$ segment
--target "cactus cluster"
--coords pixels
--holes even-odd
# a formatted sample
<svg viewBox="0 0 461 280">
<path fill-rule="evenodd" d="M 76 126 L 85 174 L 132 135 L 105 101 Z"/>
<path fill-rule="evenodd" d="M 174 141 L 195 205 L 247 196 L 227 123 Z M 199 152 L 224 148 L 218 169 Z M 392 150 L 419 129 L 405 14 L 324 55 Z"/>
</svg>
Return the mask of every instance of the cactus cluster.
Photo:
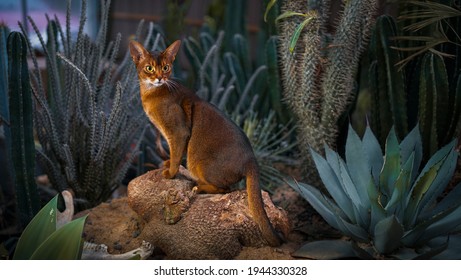
<svg viewBox="0 0 461 280">
<path fill-rule="evenodd" d="M 394 123 L 399 138 L 403 138 L 408 132 L 408 127 L 412 127 L 419 121 L 423 142 L 425 156 L 429 157 L 436 152 L 439 148 L 448 143 L 455 137 L 459 135 L 461 115 L 461 73 L 459 69 L 461 58 L 445 58 L 437 52 L 428 51 L 417 56 L 398 70 L 398 64 L 402 62 L 405 56 L 405 49 L 401 46 L 403 42 L 395 39 L 403 38 L 394 19 L 389 16 L 382 16 L 378 18 L 369 49 L 368 73 L 368 91 L 371 97 L 371 124 L 382 144 L 385 140 L 385 137 Z M 455 45 L 454 49 L 455 53 L 460 51 L 461 47 Z"/>
<path fill-rule="evenodd" d="M 356 0 L 346 1 L 343 8 L 334 34 L 328 34 L 330 1 L 309 1 L 292 0 L 284 1 L 281 7 L 282 14 L 279 18 L 280 37 L 279 44 L 279 55 L 281 60 L 283 91 L 286 100 L 297 118 L 299 129 L 298 134 L 302 152 L 308 161 L 307 168 L 313 170 L 313 165 L 307 147 L 311 147 L 320 152 L 324 144 L 334 147 L 338 133 L 338 122 L 354 99 L 356 89 L 354 83 L 361 53 L 366 47 L 374 19 L 377 1 L 373 0 Z"/>
<path fill-rule="evenodd" d="M 120 64 L 116 63 L 121 41 L 120 33 L 113 42 L 106 42 L 110 1 L 102 2 L 101 23 L 97 38 L 94 42 L 83 32 L 86 19 L 86 1 L 82 1 L 82 8 L 79 29 L 76 39 L 72 38 L 70 30 L 70 2 L 68 6 L 66 22 L 64 28 L 56 16 L 52 21 L 48 16 L 47 43 L 42 37 L 33 20 L 28 19 L 39 39 L 45 57 L 48 76 L 46 80 L 41 76 L 35 54 L 31 49 L 29 53 L 33 63 L 34 70 L 32 74 L 33 93 L 35 97 L 35 120 L 37 135 L 39 140 L 38 157 L 50 179 L 53 187 L 60 191 L 67 189 L 73 189 L 80 207 L 90 207 L 106 200 L 119 185 L 136 157 L 143 130 L 148 122 L 140 104 L 136 71 L 127 53 Z M 151 23 L 145 41 L 149 50 L 157 47 L 159 36 L 153 38 L 153 26 Z M 141 25 L 137 32 L 137 39 L 142 30 Z"/>
</svg>

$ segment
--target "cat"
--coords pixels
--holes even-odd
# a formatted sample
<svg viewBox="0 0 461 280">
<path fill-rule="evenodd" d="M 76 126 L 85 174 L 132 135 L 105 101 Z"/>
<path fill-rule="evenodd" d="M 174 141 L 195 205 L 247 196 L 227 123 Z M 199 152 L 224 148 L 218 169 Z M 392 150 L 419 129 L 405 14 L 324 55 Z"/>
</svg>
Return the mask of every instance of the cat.
<svg viewBox="0 0 461 280">
<path fill-rule="evenodd" d="M 265 211 L 259 184 L 259 169 L 250 142 L 242 130 L 223 113 L 213 105 L 201 99 L 192 91 L 171 78 L 173 63 L 182 41 L 177 40 L 163 51 L 151 54 L 139 42 L 131 41 L 129 46 L 131 56 L 136 66 L 138 74 L 142 104 L 144 110 L 149 118 L 166 140 L 170 149 L 170 159 L 165 161 L 162 175 L 169 180 L 176 175 L 184 155 L 186 155 L 187 168 L 196 181 L 196 190 L 200 193 L 224 193 L 229 191 L 229 187 L 245 178 L 250 214 L 258 225 L 261 232 L 267 243 L 272 246 L 277 246 L 281 245 L 281 239 L 272 226 Z"/>
</svg>

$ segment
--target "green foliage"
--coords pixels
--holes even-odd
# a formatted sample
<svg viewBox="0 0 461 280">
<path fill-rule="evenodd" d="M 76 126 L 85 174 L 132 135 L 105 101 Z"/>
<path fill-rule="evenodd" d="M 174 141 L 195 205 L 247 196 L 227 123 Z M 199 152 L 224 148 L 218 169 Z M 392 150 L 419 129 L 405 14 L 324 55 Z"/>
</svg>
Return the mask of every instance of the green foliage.
<svg viewBox="0 0 461 280">
<path fill-rule="evenodd" d="M 393 48 L 395 42 L 391 42 L 391 38 L 397 35 L 397 27 L 395 22 L 392 17 L 386 16 L 380 16 L 377 20 L 375 29 L 368 48 L 370 65 L 369 68 L 369 88 L 372 99 L 372 108 L 373 112 L 371 120 L 372 126 L 376 132 L 381 144 L 384 142 L 394 122 L 397 135 L 401 137 L 405 136 L 408 132 L 406 105 L 405 84 L 405 76 L 403 71 L 397 71 L 396 65 L 402 58 L 399 52 Z"/>
<path fill-rule="evenodd" d="M 385 137 L 393 124 L 399 137 L 402 137 L 408 133 L 408 127 L 412 127 L 419 121 L 423 142 L 423 148 L 426 160 L 439 149 L 448 143 L 459 134 L 461 102 L 459 82 L 461 78 L 460 66 L 461 58 L 445 58 L 446 54 L 458 54 L 461 50 L 461 45 L 446 43 L 433 47 L 437 50 L 427 49 L 425 53 L 418 51 L 416 56 L 412 54 L 406 57 L 404 53 L 413 48 L 402 46 L 408 38 L 414 38 L 414 36 L 399 36 L 403 31 L 398 29 L 394 19 L 389 16 L 380 16 L 377 21 L 373 36 L 369 48 L 369 60 L 367 65 L 363 67 L 369 74 L 364 76 L 367 81 L 361 80 L 361 88 L 367 88 L 372 100 L 371 113 L 371 126 L 378 136 L 380 143 L 384 143 Z M 456 38 L 459 31 L 459 24 L 450 34 Z"/>
<path fill-rule="evenodd" d="M 65 27 L 62 26 L 56 16 L 53 21 L 48 18 L 48 41 L 45 43 L 33 20 L 28 19 L 39 39 L 45 59 L 48 77 L 46 81 L 41 76 L 35 52 L 30 50 L 30 55 L 34 69 L 32 76 L 33 92 L 36 100 L 35 107 L 35 120 L 37 135 L 41 145 L 38 150 L 38 155 L 53 186 L 59 191 L 69 188 L 73 190 L 81 207 L 92 207 L 106 200 L 122 181 L 136 156 L 143 129 L 149 123 L 141 107 L 138 89 L 138 81 L 136 71 L 130 60 L 128 51 L 120 64 L 116 64 L 121 38 L 119 34 L 113 42 L 106 43 L 110 0 L 101 4 L 101 24 L 95 43 L 83 32 L 86 20 L 86 1 L 82 1 L 82 7 L 78 34 L 75 41 L 70 32 L 70 4 L 68 8 Z M 154 49 L 159 40 L 159 35 L 153 40 L 153 24 L 150 24 L 145 42 L 148 49 Z M 136 36 L 137 40 L 143 28 L 141 23 Z"/>
<path fill-rule="evenodd" d="M 290 182 L 291 186 L 298 190 L 301 194 L 329 224 L 357 242 L 367 243 L 372 246 L 366 250 L 356 246 L 352 249 L 356 257 L 360 255 L 373 257 L 377 254 L 392 258 L 403 258 L 432 257 L 444 251 L 459 248 L 458 239 L 447 239 L 451 232 L 461 225 L 461 203 L 459 199 L 461 184 L 442 196 L 455 170 L 458 154 L 455 148 L 456 141 L 452 141 L 434 154 L 419 173 L 423 155 L 422 141 L 418 125 L 405 138 L 402 142 L 398 142 L 395 130 L 391 129 L 386 142 L 385 155 L 383 156 L 379 143 L 368 126 L 362 140 L 350 126 L 345 151 L 345 160 L 327 146 L 325 148 L 326 158 L 311 150 L 313 158 L 320 176 L 331 198 L 325 195 L 310 185 L 301 183 Z M 430 243 L 441 239 L 446 241 L 434 247 Z M 310 246 L 317 246 L 308 244 L 301 251 L 309 251 Z M 351 252 L 349 247 L 347 252 Z"/>
<path fill-rule="evenodd" d="M 306 175 L 314 182 L 316 177 L 313 171 L 313 162 L 308 151 L 309 146 L 316 151 L 320 151 L 324 144 L 335 146 L 340 120 L 348 109 L 355 96 L 354 80 L 358 68 L 360 55 L 365 48 L 370 34 L 371 27 L 374 22 L 374 14 L 377 4 L 376 0 L 358 1 L 360 0 L 345 1 L 344 7 L 338 19 L 333 20 L 338 23 L 334 34 L 327 33 L 327 27 L 331 20 L 330 13 L 330 1 L 311 1 L 292 0 L 283 2 L 278 20 L 280 31 L 279 52 L 283 86 L 283 92 L 287 103 L 291 108 L 298 121 L 298 138 L 302 152 L 307 162 L 305 169 L 310 173 Z"/>
<path fill-rule="evenodd" d="M 11 32 L 8 38 L 8 72 L 9 116 L 11 135 L 11 161 L 12 159 L 17 204 L 19 211 L 19 219 L 22 226 L 26 226 L 40 208 L 40 202 L 34 176 L 35 168 L 35 149 L 33 132 L 32 99 L 26 53 L 27 51 L 26 40 L 20 32 Z"/>
<path fill-rule="evenodd" d="M 28 225 L 22 234 L 17 244 L 13 259 L 18 260 L 31 259 L 54 260 L 67 260 L 80 259 L 83 246 L 82 234 L 86 216 L 77 219 L 66 224 L 58 229 L 56 225 L 57 213 L 57 204 L 58 196 L 55 196 L 52 200 L 45 205 L 32 220 Z"/>
</svg>

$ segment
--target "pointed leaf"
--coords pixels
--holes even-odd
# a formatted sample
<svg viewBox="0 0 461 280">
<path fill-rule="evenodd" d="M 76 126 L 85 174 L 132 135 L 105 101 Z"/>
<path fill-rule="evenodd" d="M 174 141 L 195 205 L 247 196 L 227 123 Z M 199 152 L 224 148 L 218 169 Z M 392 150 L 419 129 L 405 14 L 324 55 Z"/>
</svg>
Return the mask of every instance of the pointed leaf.
<svg viewBox="0 0 461 280">
<path fill-rule="evenodd" d="M 52 233 L 56 231 L 56 220 L 57 202 L 58 196 L 56 196 L 42 208 L 26 227 L 21 236 L 16 247 L 15 253 L 13 259 L 29 259 L 32 255 L 37 249 Z"/>
<path fill-rule="evenodd" d="M 381 202 L 381 198 L 382 196 L 381 194 L 375 185 L 373 180 L 370 180 L 368 190 L 367 190 L 370 200 L 370 224 L 368 230 L 370 233 L 374 230 L 377 223 L 386 217 L 386 212 Z"/>
<path fill-rule="evenodd" d="M 401 169 L 400 164 L 400 153 L 399 146 L 396 134 L 394 128 L 392 128 L 387 138 L 386 143 L 386 151 L 383 168 L 380 175 L 380 189 L 386 197 L 384 197 L 385 200 L 389 199 L 392 193 L 394 184 Z M 387 201 L 383 201 L 383 205 L 387 203 Z"/>
<path fill-rule="evenodd" d="M 266 9 L 264 15 L 264 21 L 267 22 L 267 16 L 272 7 L 276 4 L 277 0 L 270 0 L 266 7 Z"/>
<path fill-rule="evenodd" d="M 339 230 L 336 220 L 335 215 L 340 215 L 338 207 L 337 209 L 333 208 L 334 203 L 332 202 L 319 191 L 315 188 L 309 185 L 301 183 L 296 182 L 292 180 L 288 180 L 287 182 L 291 187 L 299 192 L 309 203 L 323 218 L 329 225 Z M 341 214 L 344 215 L 344 213 Z"/>
<path fill-rule="evenodd" d="M 400 220 L 404 220 L 404 212 L 406 208 L 407 197 L 409 192 L 411 188 L 411 173 L 413 169 L 413 165 L 415 161 L 415 153 L 412 153 L 411 155 L 404 164 L 395 184 L 393 193 L 390 199 L 385 208 L 387 213 L 392 213 L 397 216 Z"/>
<path fill-rule="evenodd" d="M 87 215 L 70 222 L 54 232 L 50 237 L 41 244 L 31 257 L 31 259 L 42 260 L 72 260 L 79 259 L 83 247 L 82 234 Z"/>
<path fill-rule="evenodd" d="M 382 151 L 379 143 L 377 139 L 371 130 L 369 126 L 367 126 L 362 141 L 363 148 L 364 152 L 368 159 L 368 163 L 371 168 L 371 173 L 374 179 L 375 184 L 378 185 L 379 183 L 379 178 L 384 162 Z"/>
<path fill-rule="evenodd" d="M 325 187 L 331 196 L 338 205 L 338 207 L 342 209 L 349 219 L 354 219 L 354 215 L 352 205 L 350 199 L 344 191 L 339 178 L 340 174 L 335 174 L 331 166 L 335 165 L 340 163 L 336 162 L 340 160 L 338 155 L 329 155 L 335 159 L 331 164 L 322 157 L 312 149 L 310 151 L 320 177 Z"/>
<path fill-rule="evenodd" d="M 388 254 L 392 252 L 397 249 L 400 245 L 401 239 L 404 233 L 404 230 L 402 225 L 394 215 L 384 219 L 377 223 L 374 232 L 374 245 L 379 252 L 383 254 Z"/>
<path fill-rule="evenodd" d="M 295 30 L 293 35 L 290 41 L 290 45 L 289 48 L 290 52 L 293 52 L 297 42 L 299 38 L 301 33 L 306 25 L 315 17 L 311 16 L 307 16 L 306 14 L 306 19 L 301 23 L 298 26 Z"/>
<path fill-rule="evenodd" d="M 410 132 L 402 141 L 400 144 L 401 158 L 401 164 L 404 164 L 412 153 L 414 153 L 414 158 L 413 169 L 411 173 L 411 182 L 413 182 L 418 174 L 419 169 L 422 159 L 423 153 L 422 148 L 422 144 L 421 135 L 419 131 L 419 125 L 416 125 Z"/>
<path fill-rule="evenodd" d="M 368 185 L 371 178 L 371 167 L 369 164 L 362 145 L 362 142 L 357 134 L 353 129 L 351 125 L 349 125 L 345 154 L 347 165 L 348 171 L 356 189 L 356 191 L 360 199 L 360 205 L 366 208 L 369 208 L 370 204 L 367 192 Z"/>
<path fill-rule="evenodd" d="M 325 260 L 346 259 L 355 258 L 356 256 L 351 246 L 351 242 L 343 240 L 324 240 L 311 242 L 305 244 L 291 255 L 294 257 L 307 258 L 312 259 Z"/>
</svg>

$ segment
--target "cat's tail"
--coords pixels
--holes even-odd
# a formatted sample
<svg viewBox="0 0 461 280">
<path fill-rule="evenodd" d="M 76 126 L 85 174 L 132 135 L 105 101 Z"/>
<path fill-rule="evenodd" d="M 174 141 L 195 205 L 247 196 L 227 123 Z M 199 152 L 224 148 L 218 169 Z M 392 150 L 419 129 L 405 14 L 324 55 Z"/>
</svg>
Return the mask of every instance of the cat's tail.
<svg viewBox="0 0 461 280">
<path fill-rule="evenodd" d="M 275 247 L 279 246 L 283 242 L 279 236 L 272 226 L 265 211 L 261 191 L 259 184 L 259 170 L 257 165 L 254 161 L 247 166 L 246 175 L 246 186 L 250 213 L 254 220 L 258 225 L 262 235 L 269 245 Z"/>
</svg>

